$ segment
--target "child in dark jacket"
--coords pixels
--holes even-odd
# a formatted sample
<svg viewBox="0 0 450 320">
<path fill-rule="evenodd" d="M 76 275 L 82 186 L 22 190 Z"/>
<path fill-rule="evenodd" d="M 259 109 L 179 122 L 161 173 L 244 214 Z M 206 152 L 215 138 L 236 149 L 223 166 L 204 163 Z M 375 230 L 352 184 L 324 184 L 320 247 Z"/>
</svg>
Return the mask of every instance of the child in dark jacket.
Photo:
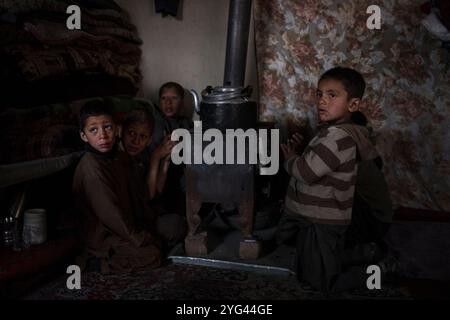
<svg viewBox="0 0 450 320">
<path fill-rule="evenodd" d="M 184 215 L 176 214 L 167 210 L 162 210 L 159 206 L 155 205 L 153 199 L 162 193 L 166 188 L 168 171 L 170 163 L 171 150 L 175 143 L 170 140 L 170 136 L 166 136 L 157 148 L 149 155 L 146 153 L 146 149 L 149 145 L 152 139 L 153 127 L 154 122 L 152 112 L 144 108 L 134 108 L 125 118 L 122 124 L 122 135 L 121 147 L 132 157 L 135 170 L 138 178 L 135 182 L 140 189 L 144 190 L 151 207 L 156 215 L 156 221 L 147 220 L 145 216 L 141 217 L 140 224 L 151 228 L 151 223 L 156 223 L 156 231 L 162 240 L 162 249 L 166 252 L 184 239 L 186 228 L 186 224 Z"/>
<path fill-rule="evenodd" d="M 156 120 L 154 133 L 152 142 L 149 147 L 150 152 L 156 149 L 159 144 L 171 134 L 173 130 L 180 128 L 189 129 L 193 129 L 193 121 L 190 119 L 181 115 L 184 102 L 184 88 L 179 84 L 175 82 L 167 82 L 160 87 L 159 94 L 159 108 L 156 113 Z M 169 163 L 167 172 L 166 181 L 163 190 L 155 194 L 154 200 L 152 202 L 154 206 L 171 213 L 175 213 L 184 216 L 186 211 L 185 200 L 186 195 L 185 190 L 184 165 L 176 165 L 173 163 Z"/>
<path fill-rule="evenodd" d="M 149 147 L 150 151 L 154 150 L 161 143 L 165 136 L 170 135 L 173 130 L 180 128 L 189 129 L 193 128 L 193 120 L 181 115 L 183 110 L 184 98 L 184 88 L 179 84 L 175 82 L 167 82 L 162 85 L 159 90 L 159 107 L 156 111 L 155 120 L 155 126 L 152 141 Z"/>
<path fill-rule="evenodd" d="M 84 249 L 77 262 L 82 268 L 88 265 L 95 265 L 104 273 L 123 271 L 128 271 L 143 267 L 158 267 L 161 263 L 161 257 L 160 244 L 154 228 L 142 228 L 138 222 L 139 217 L 147 216 L 149 220 L 154 219 L 152 211 L 146 203 L 144 192 L 135 184 L 136 178 L 132 165 L 130 157 L 118 148 L 117 138 L 119 131 L 118 126 L 114 120 L 112 109 L 104 101 L 92 101 L 85 104 L 80 111 L 80 137 L 86 144 L 86 152 L 80 161 L 76 169 L 73 181 L 73 189 L 75 200 L 83 220 L 81 233 Z"/>
</svg>

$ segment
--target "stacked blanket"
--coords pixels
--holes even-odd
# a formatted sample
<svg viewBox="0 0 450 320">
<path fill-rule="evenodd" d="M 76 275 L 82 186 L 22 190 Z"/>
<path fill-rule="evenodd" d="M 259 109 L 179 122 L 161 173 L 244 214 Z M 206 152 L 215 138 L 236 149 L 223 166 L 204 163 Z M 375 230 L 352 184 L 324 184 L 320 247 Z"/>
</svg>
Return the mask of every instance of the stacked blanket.
<svg viewBox="0 0 450 320">
<path fill-rule="evenodd" d="M 5 93 L 0 102 L 0 108 L 11 106 L 27 107 L 52 102 L 59 102 L 94 96 L 122 94 L 134 96 L 138 90 L 141 79 L 139 64 L 141 53 L 140 46 L 142 42 L 137 33 L 136 27 L 131 23 L 128 15 L 111 0 L 79 0 L 75 1 L 63 0 L 0 0 L 0 85 Z M 67 6 L 77 4 L 81 10 L 81 30 L 67 30 L 66 21 L 70 15 L 66 13 Z"/>
</svg>

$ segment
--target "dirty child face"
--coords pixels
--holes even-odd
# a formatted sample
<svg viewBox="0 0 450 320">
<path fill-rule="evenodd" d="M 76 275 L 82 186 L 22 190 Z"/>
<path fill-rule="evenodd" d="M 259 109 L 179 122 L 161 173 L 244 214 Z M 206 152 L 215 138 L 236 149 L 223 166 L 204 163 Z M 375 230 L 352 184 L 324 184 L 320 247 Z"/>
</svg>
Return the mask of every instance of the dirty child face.
<svg viewBox="0 0 450 320">
<path fill-rule="evenodd" d="M 177 115 L 179 110 L 180 109 L 182 104 L 182 100 L 175 89 L 171 88 L 166 88 L 162 93 L 160 99 L 160 106 L 161 110 L 165 116 L 169 117 L 173 117 Z"/>
<path fill-rule="evenodd" d="M 148 124 L 144 123 L 136 122 L 129 125 L 125 128 L 123 128 L 123 135 L 122 137 L 123 145 L 128 154 L 135 156 L 142 152 L 151 142 L 151 130 Z"/>
<path fill-rule="evenodd" d="M 91 116 L 86 119 L 85 125 L 83 129 L 80 133 L 81 139 L 86 142 L 92 147 L 98 151 L 104 153 L 111 151 L 114 145 L 118 131 L 118 129 L 111 116 L 107 115 L 100 115 L 98 116 Z"/>
<path fill-rule="evenodd" d="M 318 89 L 316 94 L 317 98 L 317 107 L 319 119 L 319 122 L 338 122 L 346 120 L 350 118 L 351 113 L 358 110 L 360 99 L 358 98 L 348 98 L 348 94 L 344 86 L 340 81 L 332 79 L 324 79 L 319 82 Z"/>
</svg>

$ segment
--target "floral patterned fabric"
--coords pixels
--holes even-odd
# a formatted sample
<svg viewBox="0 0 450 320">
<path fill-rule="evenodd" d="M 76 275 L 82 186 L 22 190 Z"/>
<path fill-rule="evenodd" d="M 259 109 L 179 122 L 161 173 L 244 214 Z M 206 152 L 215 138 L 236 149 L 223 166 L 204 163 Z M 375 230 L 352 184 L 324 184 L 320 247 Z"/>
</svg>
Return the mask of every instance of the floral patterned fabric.
<svg viewBox="0 0 450 320">
<path fill-rule="evenodd" d="M 355 68 L 363 74 L 367 87 L 362 103 L 362 111 L 370 120 L 375 133 L 377 147 L 385 163 L 384 170 L 395 206 L 450 211 L 450 146 L 449 120 L 450 106 L 450 51 L 442 48 L 440 42 L 432 38 L 420 22 L 426 16 L 419 10 L 424 0 L 384 0 L 377 3 L 381 10 L 381 30 L 369 30 L 365 24 L 370 15 L 366 11 L 373 1 L 289 0 L 255 0 L 255 29 L 260 92 L 261 119 L 278 122 L 285 138 L 293 124 L 305 128 L 314 128 L 316 124 L 315 93 L 318 79 L 324 71 L 337 65 Z"/>
</svg>

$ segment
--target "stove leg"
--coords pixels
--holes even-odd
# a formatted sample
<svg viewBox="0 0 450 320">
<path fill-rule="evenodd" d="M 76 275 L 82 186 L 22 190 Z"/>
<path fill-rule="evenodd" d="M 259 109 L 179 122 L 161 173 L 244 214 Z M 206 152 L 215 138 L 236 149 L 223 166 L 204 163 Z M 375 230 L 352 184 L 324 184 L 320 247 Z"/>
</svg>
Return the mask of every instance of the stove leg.
<svg viewBox="0 0 450 320">
<path fill-rule="evenodd" d="M 199 213 L 201 206 L 202 202 L 196 199 L 193 199 L 193 197 L 190 197 L 187 201 L 186 211 L 188 227 L 188 235 L 191 236 L 195 235 L 201 223 L 201 216 L 200 218 Z"/>
<path fill-rule="evenodd" d="M 251 195 L 246 194 L 244 198 L 244 199 L 241 200 L 239 207 L 239 215 L 240 227 L 242 235 L 245 238 L 252 238 L 253 228 L 253 219 L 254 211 L 253 213 L 254 208 L 253 197 L 252 193 Z"/>
<path fill-rule="evenodd" d="M 256 259 L 259 257 L 261 250 L 261 242 L 256 240 L 253 236 L 254 203 L 253 192 L 253 185 L 250 181 L 245 188 L 243 196 L 241 199 L 239 209 L 239 215 L 241 231 L 244 240 L 240 242 L 239 251 L 239 255 L 241 259 Z"/>
<path fill-rule="evenodd" d="M 187 200 L 187 214 L 188 230 L 188 234 L 185 240 L 185 248 L 186 254 L 191 256 L 200 255 L 205 255 L 208 253 L 207 246 L 207 232 L 197 233 L 198 228 L 201 223 L 201 218 L 198 214 L 202 203 L 197 200 L 191 198 Z"/>
</svg>

